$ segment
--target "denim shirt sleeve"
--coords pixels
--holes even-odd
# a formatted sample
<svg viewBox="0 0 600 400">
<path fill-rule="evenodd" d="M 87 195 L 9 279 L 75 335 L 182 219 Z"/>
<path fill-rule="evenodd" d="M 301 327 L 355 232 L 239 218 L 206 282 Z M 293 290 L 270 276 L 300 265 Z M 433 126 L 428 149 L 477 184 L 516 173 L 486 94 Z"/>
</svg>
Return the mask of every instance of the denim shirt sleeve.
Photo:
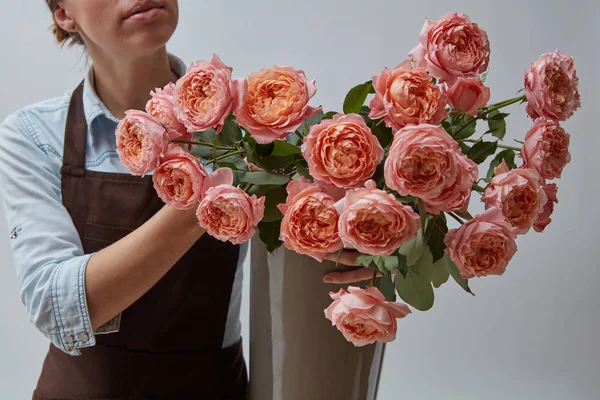
<svg viewBox="0 0 600 400">
<path fill-rule="evenodd" d="M 80 239 L 69 214 L 62 203 L 60 174 L 50 162 L 49 157 L 56 157 L 40 145 L 36 131 L 23 110 L 8 117 L 0 127 L 0 142 L 2 146 L 0 153 L 0 185 L 17 274 L 21 289 L 21 299 L 27 310 L 31 321 L 55 346 L 70 355 L 80 355 L 79 349 L 95 345 L 95 339 L 92 329 L 86 300 L 85 271 L 91 255 L 84 255 Z"/>
</svg>

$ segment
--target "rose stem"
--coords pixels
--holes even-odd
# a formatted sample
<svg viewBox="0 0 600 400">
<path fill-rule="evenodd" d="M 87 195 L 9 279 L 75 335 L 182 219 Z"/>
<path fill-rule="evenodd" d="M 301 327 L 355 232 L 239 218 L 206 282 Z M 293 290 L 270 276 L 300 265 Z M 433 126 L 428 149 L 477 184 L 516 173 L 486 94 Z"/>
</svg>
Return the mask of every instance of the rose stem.
<svg viewBox="0 0 600 400">
<path fill-rule="evenodd" d="M 517 147 L 503 145 L 501 144 L 497 144 L 497 147 L 500 148 L 512 150 L 516 151 L 521 152 L 522 149 Z M 464 140 L 459 140 L 459 142 L 473 143 L 477 143 L 481 140 L 466 139 L 462 139 Z"/>
<path fill-rule="evenodd" d="M 482 187 L 476 184 L 473 184 L 472 189 L 478 192 L 483 194 L 484 192 L 485 194 L 485 188 Z"/>
<path fill-rule="evenodd" d="M 473 123 L 485 116 L 491 112 L 495 111 L 507 106 L 518 102 L 526 99 L 525 95 L 521 96 L 491 105 L 481 114 L 480 114 L 458 129 L 454 134 L 455 136 L 464 129 Z"/>
<path fill-rule="evenodd" d="M 207 161 L 206 164 L 213 164 L 218 161 L 225 158 L 238 154 L 243 154 L 244 152 L 244 150 L 238 150 L 236 151 L 224 154 L 213 159 Z"/>
<path fill-rule="evenodd" d="M 462 225 L 464 224 L 464 221 L 463 221 L 457 216 L 453 213 L 451 212 L 447 212 L 447 214 L 451 216 L 451 217 L 457 221 Z"/>
<path fill-rule="evenodd" d="M 372 278 L 370 282 L 370 283 L 369 287 L 373 287 L 375 285 L 375 281 L 377 276 L 377 270 L 374 270 Z"/>
<path fill-rule="evenodd" d="M 198 141 L 193 141 L 175 140 L 171 140 L 170 143 L 190 144 L 203 146 L 210 147 L 216 150 L 237 150 L 237 148 L 233 147 L 223 147 L 214 145 L 206 142 Z"/>
</svg>

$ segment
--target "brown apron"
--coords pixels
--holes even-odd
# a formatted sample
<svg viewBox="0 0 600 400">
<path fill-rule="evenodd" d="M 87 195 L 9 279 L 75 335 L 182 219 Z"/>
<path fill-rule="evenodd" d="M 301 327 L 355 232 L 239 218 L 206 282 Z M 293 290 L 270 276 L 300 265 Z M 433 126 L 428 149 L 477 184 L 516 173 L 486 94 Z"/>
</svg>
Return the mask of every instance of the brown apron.
<svg viewBox="0 0 600 400">
<path fill-rule="evenodd" d="M 33 398 L 41 400 L 86 399 L 246 399 L 247 375 L 241 344 L 221 349 L 224 335 L 232 288 L 239 257 L 239 247 L 204 235 L 154 287 L 122 313 L 113 323 L 120 325 L 117 333 L 96 334 L 96 346 L 81 349 L 81 356 L 69 356 L 51 344 Z M 63 204 L 69 212 L 82 241 L 85 254 L 96 252 L 127 235 L 152 217 L 163 205 L 156 193 L 150 175 L 142 178 L 126 174 L 85 171 L 86 136 L 87 124 L 84 116 L 82 83 L 73 94 L 66 123 L 63 166 L 61 170 Z"/>
</svg>

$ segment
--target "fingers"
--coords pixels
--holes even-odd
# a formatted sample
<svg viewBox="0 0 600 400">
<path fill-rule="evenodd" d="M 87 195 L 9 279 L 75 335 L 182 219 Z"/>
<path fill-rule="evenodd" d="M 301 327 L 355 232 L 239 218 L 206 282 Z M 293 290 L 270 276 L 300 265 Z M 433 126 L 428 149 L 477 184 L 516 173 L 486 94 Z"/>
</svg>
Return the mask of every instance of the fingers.
<svg viewBox="0 0 600 400">
<path fill-rule="evenodd" d="M 339 256 L 338 260 L 338 253 L 330 253 L 326 255 L 325 259 L 342 264 L 348 266 L 359 266 L 356 261 L 360 253 L 354 251 L 344 250 Z"/>
<path fill-rule="evenodd" d="M 368 280 L 372 278 L 373 274 L 373 270 L 366 268 L 362 268 L 351 271 L 343 272 L 333 272 L 325 275 L 323 279 L 324 283 L 339 284 L 343 284 L 354 283 Z M 381 277 L 381 273 L 376 276 Z"/>
</svg>

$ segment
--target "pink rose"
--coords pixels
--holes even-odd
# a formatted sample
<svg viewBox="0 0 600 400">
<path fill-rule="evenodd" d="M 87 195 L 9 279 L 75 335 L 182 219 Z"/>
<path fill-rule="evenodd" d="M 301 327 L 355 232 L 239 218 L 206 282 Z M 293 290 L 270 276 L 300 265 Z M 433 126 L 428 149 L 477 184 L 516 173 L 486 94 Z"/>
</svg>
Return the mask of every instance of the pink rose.
<svg viewBox="0 0 600 400">
<path fill-rule="evenodd" d="M 408 195 L 417 197 L 423 201 L 429 213 L 438 214 L 443 211 L 464 210 L 468 205 L 473 183 L 478 179 L 478 169 L 475 163 L 463 155 L 457 142 L 447 134 L 443 127 L 431 125 L 411 125 L 402 129 L 396 134 L 384 167 L 384 175 L 387 186 L 404 196 Z"/>
<path fill-rule="evenodd" d="M 400 246 L 414 238 L 420 225 L 420 217 L 408 206 L 402 204 L 394 196 L 376 188 L 375 182 L 371 180 L 365 183 L 365 188 L 349 190 L 344 198 L 334 205 L 340 215 L 339 222 L 339 234 L 345 247 L 355 249 L 364 254 L 388 256 L 394 253 Z"/>
<path fill-rule="evenodd" d="M 170 83 L 162 89 L 158 88 L 150 93 L 152 97 L 146 104 L 146 111 L 161 123 L 165 127 L 169 140 L 179 139 L 188 135 L 188 133 L 185 127 L 177 118 L 174 111 L 174 101 L 175 103 L 174 93 L 175 83 Z"/>
<path fill-rule="evenodd" d="M 459 77 L 452 84 L 447 87 L 446 91 L 448 98 L 448 104 L 453 108 L 461 112 L 464 112 L 472 116 L 476 116 L 479 109 L 486 105 L 490 98 L 490 91 L 489 87 L 485 86 L 479 77 L 475 76 L 476 77 L 469 78 Z"/>
<path fill-rule="evenodd" d="M 244 243 L 254 236 L 258 224 L 264 216 L 264 210 L 265 196 L 259 199 L 255 196 L 251 197 L 240 188 L 232 186 L 233 174 L 229 168 L 220 168 L 216 176 L 207 178 L 204 186 L 206 191 L 196 213 L 200 226 L 206 230 L 208 234 L 222 241 L 229 241 L 234 244 Z"/>
<path fill-rule="evenodd" d="M 569 118 L 580 106 L 580 95 L 578 91 L 578 79 L 573 58 L 556 51 L 541 56 L 538 61 L 532 64 L 525 75 L 525 92 L 528 103 L 526 110 L 533 120 L 540 117 L 556 121 L 563 121 Z"/>
<path fill-rule="evenodd" d="M 542 177 L 546 179 L 551 179 L 560 178 L 563 168 L 570 162 L 571 158 L 568 148 L 569 148 L 570 136 L 558 123 L 540 118 L 535 121 L 533 126 L 526 135 L 524 144 L 521 151 L 521 155 L 524 161 L 524 167 L 528 168 L 532 168 L 539 172 Z"/>
<path fill-rule="evenodd" d="M 542 212 L 547 201 L 547 196 L 542 187 L 542 179 L 535 169 L 521 168 L 509 170 L 504 160 L 495 170 L 496 175 L 491 181 L 482 198 L 487 208 L 497 207 L 503 214 L 508 222 L 517 229 L 517 234 L 524 234 L 529 230 Z"/>
<path fill-rule="evenodd" d="M 547 184 L 542 187 L 547 196 L 548 200 L 543 210 L 534 224 L 533 227 L 536 232 L 543 232 L 545 228 L 551 221 L 551 216 L 554 210 L 555 203 L 558 203 L 557 192 L 558 189 L 556 184 Z"/>
<path fill-rule="evenodd" d="M 247 130 L 256 141 L 261 144 L 266 144 L 285 137 L 296 130 L 305 120 L 322 111 L 320 108 L 309 107 L 308 103 L 316 92 L 315 82 L 307 79 L 303 71 L 283 66 L 276 66 L 252 74 L 246 79 L 235 79 L 235 86 L 236 104 L 235 113 L 238 123 Z"/>
<path fill-rule="evenodd" d="M 233 86 L 231 78 L 232 68 L 226 65 L 214 54 L 210 62 L 199 61 L 190 65 L 185 75 L 176 82 L 174 92 L 174 110 L 177 117 L 185 126 L 190 133 L 215 128 L 217 133 L 221 132 L 226 119 L 231 113 L 233 109 Z"/>
<path fill-rule="evenodd" d="M 160 159 L 168 149 L 168 140 L 166 132 L 163 126 L 153 117 L 141 111 L 133 110 L 129 110 L 125 112 L 125 117 L 121 120 L 116 129 L 116 149 L 122 164 L 134 175 L 143 176 L 157 168 L 160 164 Z"/>
<path fill-rule="evenodd" d="M 409 54 L 410 58 L 420 66 L 426 66 L 428 73 L 445 81 L 453 81 L 455 77 L 475 76 L 484 72 L 488 67 L 490 55 L 490 45 L 486 32 L 479 27 L 476 23 L 472 23 L 468 15 L 453 13 L 447 13 L 437 21 L 426 19 L 420 35 L 420 43 Z"/>
<path fill-rule="evenodd" d="M 378 140 L 372 133 L 361 116 L 354 114 L 345 115 L 337 114 L 331 119 L 324 120 L 319 124 L 312 126 L 301 147 L 302 152 L 308 163 L 310 173 L 317 182 L 342 188 L 350 188 L 363 186 L 364 182 L 373 176 L 377 167 L 381 162 L 384 156 L 384 151 Z"/>
<path fill-rule="evenodd" d="M 168 205 L 177 209 L 183 210 L 192 208 L 198 204 L 202 194 L 202 187 L 207 174 L 198 158 L 187 152 L 178 146 L 172 146 L 165 155 L 161 164 L 156 170 L 153 175 L 153 180 L 154 186 L 160 198 Z"/>
<path fill-rule="evenodd" d="M 458 268 L 462 277 L 466 279 L 491 275 L 503 275 L 509 262 L 517 250 L 515 229 L 507 223 L 501 211 L 497 207 L 493 207 L 480 214 L 457 229 L 451 229 L 446 235 L 444 240 L 447 247 L 445 251 Z"/>
<path fill-rule="evenodd" d="M 395 340 L 397 328 L 396 318 L 405 318 L 412 311 L 404 304 L 385 301 L 383 294 L 375 287 L 364 289 L 350 286 L 347 291 L 341 288 L 338 293 L 330 292 L 330 296 L 334 301 L 325 311 L 325 317 L 332 322 L 348 341 L 359 347 L 374 343 L 377 341 L 386 343 Z"/>
<path fill-rule="evenodd" d="M 299 179 L 290 181 L 287 186 L 288 196 L 285 204 L 277 205 L 284 215 L 281 226 L 279 239 L 283 241 L 286 248 L 301 254 L 308 255 L 321 262 L 327 254 L 338 251 L 342 246 L 338 231 L 338 213 L 334 206 L 335 198 L 325 192 L 319 185 L 311 183 L 308 179 L 301 177 Z"/>
<path fill-rule="evenodd" d="M 408 124 L 414 124 L 429 123 L 436 124 L 447 117 L 447 112 L 445 111 L 446 97 L 437 85 L 433 83 L 431 77 L 424 68 L 413 68 L 410 61 L 405 61 L 393 70 L 387 68 L 378 76 L 373 77 L 373 83 L 376 93 L 370 104 L 371 110 L 368 116 L 372 119 L 384 117 L 385 125 L 393 129 L 397 130 Z"/>
</svg>

